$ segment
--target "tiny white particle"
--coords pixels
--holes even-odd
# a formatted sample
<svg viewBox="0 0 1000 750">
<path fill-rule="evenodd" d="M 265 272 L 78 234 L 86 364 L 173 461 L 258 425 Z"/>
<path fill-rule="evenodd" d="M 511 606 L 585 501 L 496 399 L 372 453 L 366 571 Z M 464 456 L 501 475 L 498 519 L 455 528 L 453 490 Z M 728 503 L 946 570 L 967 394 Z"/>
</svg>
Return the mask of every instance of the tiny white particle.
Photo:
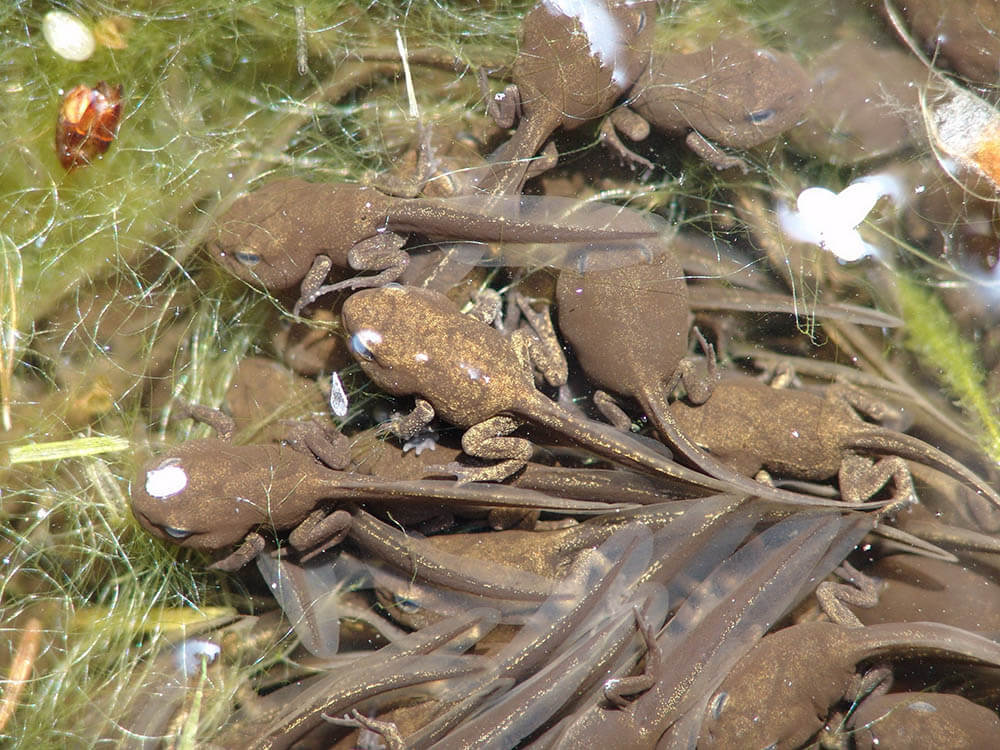
<svg viewBox="0 0 1000 750">
<path fill-rule="evenodd" d="M 406 453 L 412 450 L 418 457 L 426 450 L 436 450 L 437 440 L 437 433 L 432 430 L 428 430 L 420 435 L 405 442 L 403 446 L 403 452 Z"/>
<path fill-rule="evenodd" d="M 429 357 L 426 353 L 418 352 L 415 356 L 415 360 L 421 363 L 425 363 L 429 361 Z"/>
<path fill-rule="evenodd" d="M 46 14 L 42 22 L 42 30 L 44 38 L 52 50 L 61 57 L 74 61 L 83 61 L 88 59 L 96 49 L 96 42 L 93 34 L 87 25 L 77 17 L 65 11 L 53 10 Z"/>
<path fill-rule="evenodd" d="M 796 430 L 792 430 L 791 435 L 796 438 L 798 438 L 800 435 L 798 431 Z"/>
<path fill-rule="evenodd" d="M 305 8 L 300 5 L 295 5 L 295 12 L 297 43 L 296 52 L 298 73 L 303 76 L 309 74 L 308 59 L 308 49 L 306 37 L 306 27 Z"/>
<path fill-rule="evenodd" d="M 210 641 L 194 639 L 189 639 L 179 643 L 174 652 L 174 662 L 176 669 L 186 677 L 193 676 L 199 670 L 201 661 L 213 662 L 221 652 L 221 647 L 217 644 Z"/>
<path fill-rule="evenodd" d="M 148 495 L 155 498 L 164 499 L 180 492 L 187 486 L 188 477 L 176 458 L 171 458 L 158 467 L 147 472 L 145 484 L 145 490 Z"/>
<path fill-rule="evenodd" d="M 490 383 L 490 377 L 486 375 L 478 368 L 469 364 L 460 362 L 459 367 L 467 373 L 470 380 L 475 381 L 481 381 L 485 384 Z"/>
<path fill-rule="evenodd" d="M 332 413 L 339 417 L 343 417 L 347 415 L 349 402 L 341 380 L 337 372 L 332 372 L 330 380 L 331 389 L 329 399 L 329 403 Z"/>
</svg>

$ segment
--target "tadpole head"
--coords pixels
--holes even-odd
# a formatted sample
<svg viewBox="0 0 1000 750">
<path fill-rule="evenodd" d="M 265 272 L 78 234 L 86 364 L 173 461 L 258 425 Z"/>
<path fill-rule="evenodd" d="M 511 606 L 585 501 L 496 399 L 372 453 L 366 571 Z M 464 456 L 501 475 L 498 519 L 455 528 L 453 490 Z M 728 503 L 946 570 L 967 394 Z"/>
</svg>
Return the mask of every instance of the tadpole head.
<svg viewBox="0 0 1000 750">
<path fill-rule="evenodd" d="M 225 443 L 217 438 L 185 442 L 168 455 L 152 459 L 143 466 L 132 485 L 130 498 L 133 514 L 144 529 L 157 538 L 190 548 L 212 550 L 222 549 L 240 542 L 252 528 L 261 522 L 262 518 L 252 497 L 243 497 L 227 482 L 221 480 L 222 476 L 242 476 L 239 466 L 230 463 L 214 449 Z"/>
</svg>

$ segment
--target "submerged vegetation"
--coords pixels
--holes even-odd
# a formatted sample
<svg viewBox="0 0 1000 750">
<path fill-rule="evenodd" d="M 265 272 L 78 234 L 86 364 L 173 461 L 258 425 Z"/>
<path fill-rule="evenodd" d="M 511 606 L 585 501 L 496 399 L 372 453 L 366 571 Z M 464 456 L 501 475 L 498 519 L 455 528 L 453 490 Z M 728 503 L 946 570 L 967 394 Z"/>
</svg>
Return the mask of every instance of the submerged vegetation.
<svg viewBox="0 0 1000 750">
<path fill-rule="evenodd" d="M 152 685 L 174 689 L 177 747 L 198 747 L 224 724 L 248 677 L 264 675 L 275 684 L 301 667 L 287 656 L 296 640 L 276 617 L 251 624 L 239 617 L 271 612 L 274 602 L 258 582 L 206 569 L 207 556 L 155 540 L 140 528 L 129 509 L 129 482 L 156 447 L 209 434 L 207 428 L 169 419 L 178 402 L 219 405 L 241 358 L 272 350 L 271 339 L 291 307 L 225 276 L 199 249 L 236 198 L 272 176 L 300 176 L 311 180 L 370 181 L 403 165 L 423 134 L 439 128 L 476 134 L 496 146 L 500 133 L 486 118 L 476 71 L 488 70 L 496 91 L 516 50 L 519 25 L 530 2 L 362 2 L 351 0 L 42 3 L 19 1 L 2 4 L 0 190 L 0 616 L 5 646 L 0 652 L 0 744 L 17 748 L 84 747 L 115 735 L 116 724 L 141 733 Z M 1000 464 L 1000 420 L 987 372 L 1000 358 L 1000 340 L 981 330 L 973 312 L 944 308 L 937 289 L 974 286 L 982 274 L 975 261 L 922 247 L 934 263 L 901 249 L 893 260 L 859 274 L 818 248 L 795 245 L 781 235 L 768 201 L 788 203 L 808 185 L 841 188 L 870 167 L 835 166 L 768 144 L 749 154 L 750 174 L 718 173 L 658 136 L 644 154 L 663 147 L 662 168 L 647 176 L 600 152 L 596 130 L 558 142 L 565 161 L 552 179 L 572 188 L 588 180 L 598 196 L 660 214 L 702 236 L 754 249 L 746 263 L 794 293 L 803 313 L 793 327 L 747 316 L 731 354 L 754 335 L 772 337 L 790 358 L 804 353 L 798 330 L 822 346 L 821 362 L 862 364 L 869 375 L 909 371 L 896 392 L 947 418 L 960 452 L 979 441 Z M 729 19 L 801 56 L 822 33 L 794 2 L 673 3 L 659 33 L 661 46 Z M 101 82 L 124 87 L 121 124 L 107 152 L 68 172 L 59 164 L 54 143 L 60 101 L 72 88 Z M 818 301 L 882 305 L 906 320 L 905 333 L 884 339 L 861 333 L 854 324 L 816 328 L 811 311 Z M 43 37 L 44 15 L 58 6 L 98 31 L 96 50 L 83 62 L 59 57 Z M 209 630 L 223 634 L 223 659 L 177 667 L 176 645 Z M 344 370 L 352 409 L 345 422 L 385 404 L 354 368 Z M 408 98 L 399 45 L 409 50 L 414 100 Z M 886 232 L 906 222 L 888 210 L 871 220 Z M 922 149 L 909 151 L 895 169 L 927 155 Z M 286 417 L 308 411 L 290 395 Z M 343 336 L 339 320 L 315 325 Z M 869 241 L 878 236 L 873 226 L 861 226 Z"/>
</svg>

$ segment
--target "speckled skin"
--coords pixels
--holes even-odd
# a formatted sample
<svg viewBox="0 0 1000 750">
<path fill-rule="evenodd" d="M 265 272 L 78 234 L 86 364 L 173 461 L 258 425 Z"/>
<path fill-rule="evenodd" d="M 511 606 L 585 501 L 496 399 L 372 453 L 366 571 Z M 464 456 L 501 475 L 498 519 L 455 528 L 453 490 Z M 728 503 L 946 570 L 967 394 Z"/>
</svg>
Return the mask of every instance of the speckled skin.
<svg viewBox="0 0 1000 750">
<path fill-rule="evenodd" d="M 698 748 L 771 747 L 781 750 L 801 747 L 821 728 L 832 707 L 841 700 L 847 698 L 859 663 L 884 658 L 915 658 L 927 655 L 1000 667 L 1000 644 L 970 632 L 937 623 L 887 624 L 861 628 L 850 628 L 826 622 L 812 622 L 781 629 L 760 640 L 728 675 L 709 704 L 698 744 Z"/>
<path fill-rule="evenodd" d="M 789 55 L 765 48 L 753 47 L 740 40 L 724 39 L 694 53 L 671 53 L 654 57 L 633 88 L 634 94 L 630 106 L 654 127 L 666 132 L 685 133 L 692 129 L 719 145 L 747 148 L 766 142 L 797 123 L 803 116 L 811 96 L 809 80 L 801 66 Z"/>
<path fill-rule="evenodd" d="M 279 444 L 233 445 L 224 439 L 214 438 L 183 442 L 166 455 L 152 459 L 142 467 L 131 487 L 131 508 L 141 526 L 157 538 L 194 549 L 217 550 L 252 539 L 258 552 L 263 548 L 254 531 L 259 527 L 277 532 L 298 527 L 318 509 L 344 502 L 382 501 L 403 503 L 421 500 L 443 504 L 454 502 L 481 509 L 500 507 L 571 509 L 574 505 L 602 509 L 608 506 L 566 501 L 516 487 L 459 483 L 442 480 L 394 481 L 327 468 L 310 455 Z M 165 497 L 152 495 L 146 490 L 149 473 L 168 466 L 179 467 L 186 475 L 186 486 Z M 239 556 L 231 560 L 236 568 L 252 559 Z M 229 568 L 225 562 L 218 567 Z"/>
<path fill-rule="evenodd" d="M 587 269 L 582 273 L 566 269 L 560 273 L 556 294 L 559 329 L 570 344 L 587 376 L 603 388 L 634 397 L 652 387 L 662 387 L 687 355 L 691 315 L 684 272 L 673 252 L 663 251 L 648 263 L 636 257 L 630 263 L 607 269 Z"/>
<path fill-rule="evenodd" d="M 629 109 L 616 111 L 604 126 L 602 135 L 622 156 L 635 163 L 653 167 L 648 160 L 631 152 L 618 140 L 615 129 L 625 133 L 633 142 L 647 138 L 650 128 L 686 136 L 687 146 L 719 169 L 734 167 L 747 168 L 742 158 L 724 153 L 720 147 L 749 148 L 771 140 L 803 119 L 812 94 L 808 77 L 796 60 L 789 55 L 765 48 L 751 46 L 740 40 L 724 38 L 697 52 L 671 52 L 654 55 L 630 92 Z"/>
<path fill-rule="evenodd" d="M 850 717 L 850 731 L 856 750 L 910 750 L 921 747 L 957 750 L 977 750 L 994 746 L 1000 737 L 1000 718 L 990 709 L 954 694 L 925 692 L 909 692 L 869 696 Z"/>
</svg>

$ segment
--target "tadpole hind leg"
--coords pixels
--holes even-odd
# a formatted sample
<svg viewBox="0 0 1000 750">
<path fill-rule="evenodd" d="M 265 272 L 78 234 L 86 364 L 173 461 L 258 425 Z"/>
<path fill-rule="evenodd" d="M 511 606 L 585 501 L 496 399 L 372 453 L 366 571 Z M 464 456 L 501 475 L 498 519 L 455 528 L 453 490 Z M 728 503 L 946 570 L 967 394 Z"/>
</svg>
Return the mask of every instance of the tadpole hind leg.
<svg viewBox="0 0 1000 750">
<path fill-rule="evenodd" d="M 843 459 L 838 475 L 838 481 L 842 496 L 847 502 L 854 503 L 865 502 L 874 495 L 892 479 L 894 490 L 891 500 L 882 513 L 890 514 L 917 500 L 911 474 L 905 460 L 896 456 L 887 456 L 875 462 L 865 456 L 849 455 Z"/>
<path fill-rule="evenodd" d="M 846 561 L 833 572 L 848 583 L 823 582 L 816 588 L 816 597 L 824 613 L 835 623 L 849 627 L 863 627 L 862 621 L 845 605 L 849 604 L 866 608 L 871 608 L 877 605 L 879 600 L 879 586 L 875 579 L 860 572 Z"/>
<path fill-rule="evenodd" d="M 460 482 L 487 481 L 502 481 L 525 466 L 535 452 L 532 443 L 525 439 L 506 436 L 519 427 L 519 422 L 511 417 L 497 416 L 475 425 L 466 430 L 462 438 L 462 446 L 465 453 L 476 458 L 489 459 L 499 459 L 498 463 L 489 466 L 477 467 L 470 467 L 454 462 L 446 465 L 427 467 L 427 473 L 442 473 L 456 476 Z"/>
</svg>

